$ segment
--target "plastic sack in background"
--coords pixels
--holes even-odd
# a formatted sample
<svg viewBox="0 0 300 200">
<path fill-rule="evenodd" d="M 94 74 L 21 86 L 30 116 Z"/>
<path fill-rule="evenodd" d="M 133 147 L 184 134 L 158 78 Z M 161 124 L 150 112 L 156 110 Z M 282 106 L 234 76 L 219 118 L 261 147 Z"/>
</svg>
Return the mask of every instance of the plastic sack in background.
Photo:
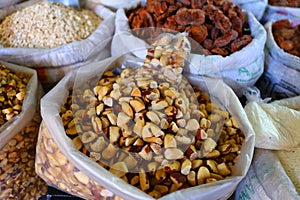
<svg viewBox="0 0 300 200">
<path fill-rule="evenodd" d="M 232 0 L 233 3 L 242 7 L 244 10 L 252 12 L 257 19 L 260 20 L 261 20 L 264 14 L 266 7 L 268 3 L 268 1 L 266 0 L 250 0 L 252 1 L 246 0 Z"/>
<path fill-rule="evenodd" d="M 269 21 L 275 21 L 283 19 L 295 20 L 299 20 L 300 16 L 300 8 L 289 7 L 277 6 L 273 6 L 269 4 L 266 7 L 265 12 L 261 20 L 263 22 L 261 23 L 266 23 Z"/>
<path fill-rule="evenodd" d="M 26 76 L 30 77 L 30 79 L 27 85 L 26 90 L 26 94 L 24 98 L 22 106 L 22 110 L 19 115 L 16 116 L 8 121 L 3 125 L 0 128 L 0 148 L 1 148 L 8 143 L 8 141 L 12 139 L 15 135 L 23 129 L 33 117 L 36 111 L 38 100 L 38 79 L 37 74 L 35 70 L 29 68 L 23 67 L 8 63 L 4 62 L 0 62 L 2 64 L 3 64 L 13 72 L 16 73 L 22 73 Z"/>
<path fill-rule="evenodd" d="M 251 166 L 245 178 L 239 184 L 235 192 L 235 199 L 251 199 L 255 200 L 276 199 L 300 199 L 299 193 L 300 189 L 300 172 L 299 163 L 300 137 L 299 133 L 300 127 L 299 123 L 300 119 L 300 96 L 277 100 L 270 102 L 271 98 L 261 99 L 258 88 L 249 88 L 245 95 L 248 100 L 244 108 L 250 122 L 255 132 L 255 152 Z"/>
<path fill-rule="evenodd" d="M 262 76 L 256 84 L 261 92 L 262 98 L 270 97 L 275 100 L 278 99 L 296 96 L 300 94 L 300 84 L 299 80 L 300 76 L 300 58 L 294 55 L 290 54 L 286 52 L 278 46 L 274 38 L 272 31 L 272 26 L 273 22 L 271 21 L 264 25 L 267 32 L 267 40 L 265 48 L 265 67 L 264 72 Z"/>
<path fill-rule="evenodd" d="M 283 199 L 300 199 L 300 196 L 295 187 L 293 183 L 283 167 L 281 162 L 278 157 L 278 152 L 274 151 L 256 148 L 254 152 L 253 160 L 250 168 L 246 176 L 240 183 L 237 188 L 235 192 L 235 199 L 240 200 L 260 200 Z M 298 162 L 295 160 L 291 160 L 291 162 Z"/>
<path fill-rule="evenodd" d="M 47 49 L 29 48 L 0 48 L 0 59 L 12 63 L 23 65 L 37 70 L 38 76 L 43 86 L 49 86 L 56 83 L 58 81 L 69 71 L 85 64 L 101 60 L 110 56 L 110 44 L 114 31 L 114 24 L 115 14 L 111 11 L 104 7 L 91 1 L 86 1 L 85 8 L 93 10 L 96 14 L 100 16 L 103 20 L 95 31 L 85 40 L 74 42 L 54 48 Z M 36 0 L 31 0 L 6 9 L 0 10 L 0 19 L 4 19 L 8 15 L 15 11 L 34 4 L 35 3 L 40 2 Z"/>
<path fill-rule="evenodd" d="M 69 90 L 72 90 L 75 84 L 82 84 L 96 75 L 102 75 L 105 70 L 121 67 L 124 57 L 113 57 L 100 62 L 81 67 L 80 69 L 69 72 L 50 92 L 45 95 L 41 101 L 41 109 L 44 124 L 53 140 L 45 140 L 46 134 L 40 134 L 39 142 L 38 146 L 45 146 L 48 153 L 42 150 L 37 151 L 37 173 L 42 177 L 51 177 L 46 179 L 47 183 L 75 195 L 88 198 L 97 198 L 97 195 L 107 193 L 111 195 L 110 191 L 124 199 L 154 199 L 135 187 L 128 184 L 105 169 L 75 148 L 72 140 L 67 136 L 59 114 L 69 94 Z M 177 191 L 169 194 L 162 197 L 162 199 L 183 199 L 227 199 L 234 191 L 238 183 L 247 172 L 251 162 L 254 145 L 254 134 L 251 126 L 238 99 L 232 90 L 220 80 L 208 78 L 201 79 L 199 76 L 188 76 L 187 79 L 195 86 L 202 88 L 209 87 L 209 93 L 229 111 L 236 119 L 240 128 L 245 135 L 245 139 L 242 147 L 240 156 L 235 165 L 231 176 L 223 180 L 186 189 Z M 57 175 L 57 166 L 65 166 L 59 170 L 71 170 L 74 175 L 61 176 Z M 54 155 L 58 150 L 52 146 L 56 146 L 62 154 Z M 70 162 L 76 167 L 74 168 L 68 164 Z M 108 189 L 102 192 L 101 187 Z M 135 67 L 130 64 L 126 67 Z M 79 183 L 82 187 L 77 187 Z"/>
<path fill-rule="evenodd" d="M 16 4 L 21 2 L 25 0 L 9 0 L 11 1 L 4 0 L 0 0 L 0 8 L 2 8 Z"/>
<path fill-rule="evenodd" d="M 189 59 L 188 59 L 191 64 L 185 70 L 186 72 L 199 75 L 204 75 L 216 77 L 222 77 L 225 83 L 226 83 L 236 92 L 238 96 L 241 96 L 241 89 L 245 88 L 249 86 L 253 86 L 260 76 L 262 75 L 264 66 L 264 54 L 263 50 L 266 39 L 266 33 L 264 28 L 249 11 L 248 13 L 244 13 L 250 27 L 253 38 L 252 42 L 242 49 L 228 56 L 224 57 L 217 55 L 212 55 L 206 56 L 198 54 L 191 54 Z M 111 52 L 112 56 L 121 55 L 132 50 L 140 50 L 135 52 L 135 56 L 142 58 L 146 56 L 146 48 L 148 44 L 140 38 L 138 38 L 131 32 L 126 14 L 126 10 L 121 8 L 116 11 L 116 30 L 113 38 Z M 134 6 L 129 9 L 135 8 Z"/>
<path fill-rule="evenodd" d="M 94 0 L 92 1 L 97 2 L 113 10 L 116 10 L 120 8 L 128 9 L 132 7 L 136 7 L 138 5 L 142 2 L 144 2 L 147 0 L 120 0 L 116 1 L 106 0 Z"/>
<path fill-rule="evenodd" d="M 255 147 L 266 149 L 279 150 L 283 150 L 298 147 L 300 147 L 300 133 L 299 135 L 300 125 L 299 123 L 300 119 L 300 96 L 298 96 L 270 102 L 262 100 L 260 97 L 259 91 L 256 89 L 249 89 L 249 93 L 246 94 L 248 101 L 244 108 L 249 120 L 251 123 L 256 134 Z"/>
</svg>

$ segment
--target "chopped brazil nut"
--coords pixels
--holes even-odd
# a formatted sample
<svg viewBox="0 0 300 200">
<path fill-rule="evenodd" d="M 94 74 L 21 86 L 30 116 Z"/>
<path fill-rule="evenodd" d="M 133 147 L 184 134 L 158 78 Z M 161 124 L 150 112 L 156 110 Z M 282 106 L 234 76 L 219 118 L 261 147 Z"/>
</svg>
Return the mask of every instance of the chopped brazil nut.
<svg viewBox="0 0 300 200">
<path fill-rule="evenodd" d="M 24 98 L 26 93 L 26 89 L 28 82 L 30 78 L 21 73 L 15 73 L 8 68 L 4 65 L 0 63 L 0 111 L 1 109 L 0 118 L 0 127 L 9 120 L 16 116 L 17 115 L 22 111 L 22 106 Z"/>
<path fill-rule="evenodd" d="M 39 114 L 36 114 L 32 120 L 27 124 L 23 130 L 18 133 L 5 145 L 0 150 L 0 199 L 14 200 L 15 199 L 37 199 L 43 195 L 47 192 L 47 184 L 36 174 L 35 169 L 35 155 L 37 139 L 41 118 Z"/>
</svg>

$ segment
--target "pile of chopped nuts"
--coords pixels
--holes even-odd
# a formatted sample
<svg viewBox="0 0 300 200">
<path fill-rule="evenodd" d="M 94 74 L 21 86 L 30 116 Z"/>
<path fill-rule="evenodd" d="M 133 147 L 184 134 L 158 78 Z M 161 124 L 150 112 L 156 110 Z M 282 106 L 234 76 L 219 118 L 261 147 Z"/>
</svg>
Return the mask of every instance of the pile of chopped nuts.
<svg viewBox="0 0 300 200">
<path fill-rule="evenodd" d="M 0 127 L 6 123 L 6 122 L 14 117 L 19 114 L 22 110 L 22 106 L 26 91 L 27 84 L 30 78 L 25 76 L 21 73 L 15 73 L 13 72 L 3 64 L 0 64 L 0 111 L 1 109 L 0 116 Z"/>
<path fill-rule="evenodd" d="M 116 196 L 110 191 L 106 189 L 100 185 L 81 171 L 64 155 L 55 142 L 53 138 L 46 127 L 44 122 L 42 122 L 40 128 L 39 134 L 39 138 L 36 151 L 37 151 L 35 163 L 36 165 L 36 171 L 39 176 L 49 184 L 57 186 L 61 190 L 69 193 L 86 199 L 117 200 L 122 200 L 120 197 Z"/>
<path fill-rule="evenodd" d="M 162 36 L 148 52 L 144 65 L 137 69 L 126 68 L 119 75 L 112 71 L 106 71 L 98 82 L 96 86 L 84 85 L 84 89 L 73 90 L 61 110 L 62 121 L 67 134 L 77 149 L 108 170 L 128 183 L 142 190 L 154 198 L 158 198 L 174 191 L 185 188 L 221 180 L 231 175 L 234 166 L 239 156 L 244 137 L 235 118 L 217 104 L 211 101 L 208 94 L 194 87 L 189 87 L 188 81 L 180 76 L 184 63 L 184 59 L 187 54 L 185 40 L 181 38 L 174 44 L 170 38 Z"/>
<path fill-rule="evenodd" d="M 29 48 L 53 48 L 76 41 L 80 41 L 85 39 L 93 33 L 101 22 L 103 20 L 92 11 L 87 9 L 77 10 L 70 6 L 66 6 L 62 4 L 46 1 L 42 2 L 39 2 L 33 5 L 29 6 L 6 17 L 0 25 L 0 42 L 4 47 Z"/>
<path fill-rule="evenodd" d="M 41 196 L 47 192 L 47 186 L 45 182 L 35 173 L 35 169 L 34 165 L 35 161 L 35 151 L 37 139 L 37 136 L 41 119 L 39 114 L 36 114 L 34 118 L 30 121 L 28 125 L 4 146 L 0 151 L 0 199 L 14 200 L 15 199 L 37 199 Z"/>
</svg>

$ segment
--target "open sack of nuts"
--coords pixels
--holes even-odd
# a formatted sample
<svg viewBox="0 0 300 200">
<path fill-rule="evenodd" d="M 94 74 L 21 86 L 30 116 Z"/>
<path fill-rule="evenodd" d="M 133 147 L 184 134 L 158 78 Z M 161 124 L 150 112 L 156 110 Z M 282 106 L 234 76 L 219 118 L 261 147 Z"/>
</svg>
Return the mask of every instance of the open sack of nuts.
<svg viewBox="0 0 300 200">
<path fill-rule="evenodd" d="M 35 151 L 38 131 L 41 120 L 39 109 L 39 99 L 42 94 L 41 87 L 38 85 L 37 72 L 31 69 L 2 62 L 1 61 L 0 70 L 0 106 L 1 110 L 0 115 L 0 199 L 36 199 L 47 191 L 47 185 L 35 172 L 34 164 L 35 162 Z"/>
<path fill-rule="evenodd" d="M 188 40 L 183 34 L 173 35 L 166 34 L 157 39 L 149 50 L 145 60 L 138 59 L 130 54 L 110 58 L 100 62 L 91 64 L 69 73 L 48 93 L 41 99 L 41 109 L 43 120 L 39 136 L 36 164 L 37 173 L 48 183 L 72 194 L 86 198 L 98 199 L 104 196 L 118 196 L 125 199 L 172 199 L 176 198 L 199 199 L 226 199 L 233 193 L 237 185 L 246 173 L 250 165 L 254 146 L 254 132 L 235 94 L 222 80 L 182 74 L 185 59 L 189 50 Z"/>
<path fill-rule="evenodd" d="M 300 1 L 298 0 L 269 0 L 268 3 L 267 7 L 266 7 L 264 15 L 262 19 L 262 22 L 267 23 L 265 22 L 279 20 L 283 19 L 298 20 L 299 20 L 300 16 Z"/>
<path fill-rule="evenodd" d="M 146 54 L 146 48 L 156 33 L 167 31 L 180 32 L 186 32 L 190 36 L 192 45 L 192 53 L 189 58 L 191 64 L 185 68 L 185 72 L 201 75 L 216 76 L 220 77 L 240 96 L 243 88 L 254 85 L 263 72 L 264 54 L 263 50 L 266 39 L 266 33 L 264 28 L 250 12 L 243 12 L 240 7 L 227 0 L 215 1 L 155 1 L 150 0 L 146 2 L 142 1 L 139 6 L 133 7 L 126 9 L 121 8 L 116 11 L 116 29 L 112 43 L 112 55 L 121 55 L 130 51 L 139 49 L 141 51 L 136 51 L 136 56 L 143 58 Z"/>
<path fill-rule="evenodd" d="M 0 85 L 0 104 L 1 108 L 0 127 L 0 147 L 2 147 L 20 131 L 26 126 L 26 125 L 34 116 L 38 101 L 37 97 L 38 91 L 38 80 L 37 75 L 35 71 L 31 69 L 4 62 L 1 62 L 0 67 L 0 74 L 1 78 Z"/>
<path fill-rule="evenodd" d="M 59 81 L 68 71 L 88 63 L 101 60 L 110 56 L 110 44 L 112 36 L 114 32 L 114 24 L 115 14 L 106 8 L 98 4 L 88 0 L 82 10 L 76 10 L 72 7 L 57 3 L 53 3 L 45 0 L 40 1 L 36 0 L 30 0 L 12 7 L 6 8 L 0 10 L 0 33 L 0 58 L 5 61 L 29 67 L 37 70 L 39 78 L 44 86 L 48 86 Z"/>
<path fill-rule="evenodd" d="M 257 83 L 256 85 L 260 90 L 263 98 L 271 97 L 276 100 L 289 97 L 298 96 L 300 93 L 300 85 L 299 81 L 300 75 L 299 71 L 300 67 L 300 20 L 289 20 L 285 19 L 272 22 L 274 21 L 269 21 L 265 26 L 267 33 L 267 42 L 265 48 L 265 69 L 263 75 Z"/>
</svg>

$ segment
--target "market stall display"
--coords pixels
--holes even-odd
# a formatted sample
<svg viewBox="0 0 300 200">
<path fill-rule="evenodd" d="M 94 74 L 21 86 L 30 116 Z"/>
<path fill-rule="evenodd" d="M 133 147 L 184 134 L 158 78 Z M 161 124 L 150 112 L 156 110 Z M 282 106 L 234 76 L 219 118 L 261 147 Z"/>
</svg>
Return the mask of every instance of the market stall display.
<svg viewBox="0 0 300 200">
<path fill-rule="evenodd" d="M 299 70 L 299 34 L 300 2 L 296 0 L 230 0 L 83 0 L 79 9 L 45 0 L 20 0 L 0 1 L 0 199 L 116 199 L 251 199 L 255 200 L 288 199 L 299 199 L 300 169 L 296 162 L 299 158 Z M 38 78 L 46 92 L 45 97 L 40 85 Z"/>
</svg>

